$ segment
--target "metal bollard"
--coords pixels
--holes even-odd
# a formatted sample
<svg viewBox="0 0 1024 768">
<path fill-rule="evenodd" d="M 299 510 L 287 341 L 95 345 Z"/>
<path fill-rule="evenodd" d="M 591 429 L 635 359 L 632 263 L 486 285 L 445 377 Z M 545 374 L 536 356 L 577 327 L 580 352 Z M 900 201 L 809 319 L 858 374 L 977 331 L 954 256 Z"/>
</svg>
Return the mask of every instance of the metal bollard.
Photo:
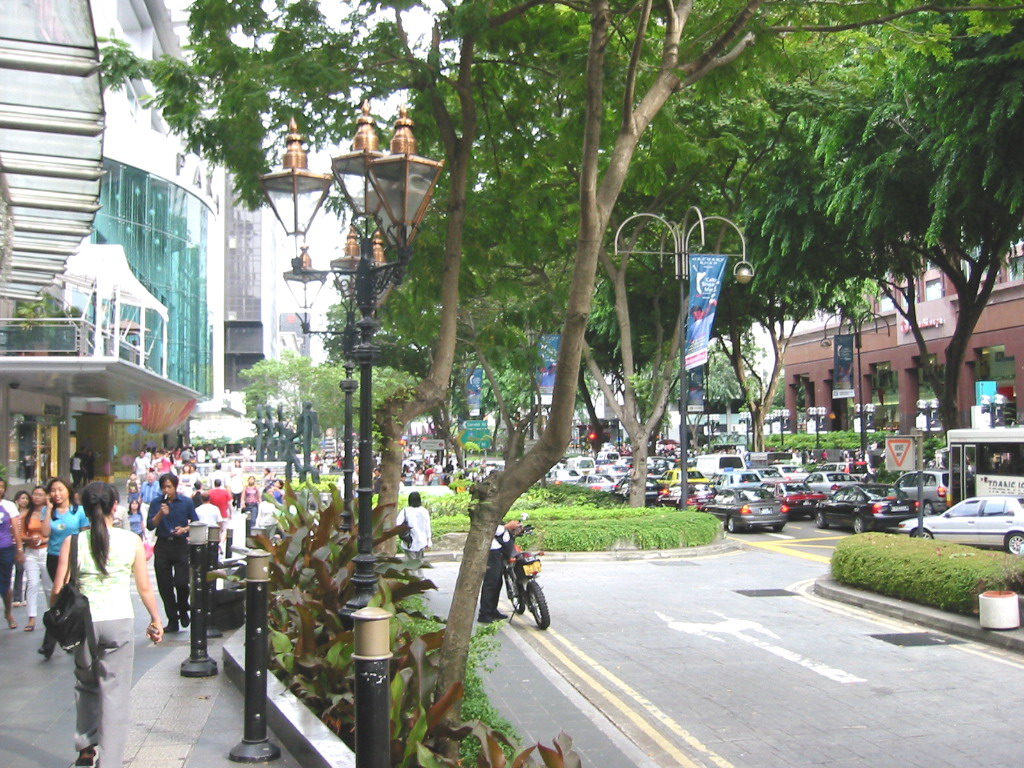
<svg viewBox="0 0 1024 768">
<path fill-rule="evenodd" d="M 208 526 L 202 523 L 191 522 L 189 526 L 191 597 L 190 656 L 181 664 L 180 673 L 182 677 L 209 677 L 217 674 L 217 663 L 209 657 L 207 650 L 206 625 L 207 603 L 206 577 L 208 570 L 207 566 Z"/>
<path fill-rule="evenodd" d="M 264 533 L 264 529 L 260 527 L 254 526 L 248 530 L 246 541 L 246 547 L 251 550 L 256 549 L 259 545 L 255 538 Z"/>
<path fill-rule="evenodd" d="M 355 652 L 353 656 L 355 663 L 355 742 L 356 764 L 359 768 L 390 768 L 390 711 L 391 707 L 389 666 L 392 655 L 390 645 L 390 621 L 393 614 L 380 607 L 365 607 L 352 613 L 355 629 Z"/>
<path fill-rule="evenodd" d="M 222 633 L 216 625 L 214 619 L 216 603 L 216 581 L 204 578 L 206 611 L 206 638 L 222 638 Z M 209 526 L 208 530 L 207 549 L 207 574 L 217 569 L 219 563 L 220 527 Z"/>
<path fill-rule="evenodd" d="M 267 625 L 269 569 L 270 554 L 261 550 L 251 550 L 247 557 L 245 649 L 245 677 L 243 739 L 228 753 L 231 761 L 248 763 L 267 762 L 279 758 L 281 754 L 280 748 L 268 739 L 266 716 L 266 680 L 269 652 Z"/>
<path fill-rule="evenodd" d="M 233 555 L 233 527 L 229 524 L 226 530 L 225 549 L 225 559 L 231 559 Z"/>
</svg>

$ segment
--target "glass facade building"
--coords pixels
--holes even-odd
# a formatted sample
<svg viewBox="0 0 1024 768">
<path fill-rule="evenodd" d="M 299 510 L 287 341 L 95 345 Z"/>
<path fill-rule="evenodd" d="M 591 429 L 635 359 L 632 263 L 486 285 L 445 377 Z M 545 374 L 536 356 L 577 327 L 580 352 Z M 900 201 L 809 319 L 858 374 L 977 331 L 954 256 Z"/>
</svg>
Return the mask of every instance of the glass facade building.
<svg viewBox="0 0 1024 768">
<path fill-rule="evenodd" d="M 207 251 L 209 211 L 200 199 L 179 186 L 134 167 L 106 159 L 100 197 L 101 209 L 96 215 L 94 241 L 101 244 L 116 244 L 123 247 L 133 272 L 148 289 L 168 309 L 168 378 L 208 397 L 212 391 L 212 338 L 207 305 Z"/>
</svg>

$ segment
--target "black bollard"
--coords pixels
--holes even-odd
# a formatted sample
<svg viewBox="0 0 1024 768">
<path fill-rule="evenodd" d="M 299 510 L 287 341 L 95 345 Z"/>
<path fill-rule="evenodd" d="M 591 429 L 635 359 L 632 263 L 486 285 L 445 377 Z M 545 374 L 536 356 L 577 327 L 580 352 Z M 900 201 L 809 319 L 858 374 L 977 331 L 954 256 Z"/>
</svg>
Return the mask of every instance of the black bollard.
<svg viewBox="0 0 1024 768">
<path fill-rule="evenodd" d="M 214 618 L 216 606 L 217 581 L 206 578 L 204 582 L 205 586 L 206 620 L 206 638 L 222 638 L 222 633 L 216 625 Z M 217 569 L 219 564 L 220 527 L 209 526 L 208 530 L 207 551 L 207 574 Z"/>
<path fill-rule="evenodd" d="M 233 556 L 233 528 L 229 522 L 226 532 L 225 545 L 225 559 L 231 559 Z"/>
<path fill-rule="evenodd" d="M 207 564 L 208 526 L 202 523 L 192 522 L 189 526 L 191 596 L 190 657 L 181 663 L 180 674 L 185 677 L 209 677 L 217 674 L 217 663 L 208 656 L 206 630 L 207 600 L 206 580 Z"/>
<path fill-rule="evenodd" d="M 269 656 L 267 624 L 269 568 L 270 554 L 261 550 L 250 550 L 247 557 L 245 647 L 245 676 L 243 740 L 230 751 L 229 757 L 232 761 L 250 763 L 271 761 L 280 757 L 282 751 L 267 737 L 266 708 L 266 679 Z"/>
<path fill-rule="evenodd" d="M 390 768 L 390 711 L 391 707 L 389 666 L 392 655 L 390 645 L 390 612 L 380 607 L 365 607 L 352 613 L 355 630 L 354 646 L 355 676 L 355 742 L 356 764 L 359 768 Z"/>
</svg>

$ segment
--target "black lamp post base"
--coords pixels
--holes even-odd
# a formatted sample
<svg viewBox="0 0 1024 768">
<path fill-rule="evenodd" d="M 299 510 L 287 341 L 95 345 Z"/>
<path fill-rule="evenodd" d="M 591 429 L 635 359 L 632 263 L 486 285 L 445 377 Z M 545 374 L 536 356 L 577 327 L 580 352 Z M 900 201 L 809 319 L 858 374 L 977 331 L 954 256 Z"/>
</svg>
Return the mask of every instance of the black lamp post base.
<svg viewBox="0 0 1024 768">
<path fill-rule="evenodd" d="M 217 676 L 218 670 L 216 661 L 207 657 L 199 659 L 187 659 L 180 665 L 180 675 L 183 677 L 196 678 Z"/>
<path fill-rule="evenodd" d="M 280 758 L 281 754 L 280 748 L 268 739 L 260 741 L 248 742 L 244 740 L 231 749 L 228 756 L 233 762 L 250 763 L 268 762 Z"/>
</svg>

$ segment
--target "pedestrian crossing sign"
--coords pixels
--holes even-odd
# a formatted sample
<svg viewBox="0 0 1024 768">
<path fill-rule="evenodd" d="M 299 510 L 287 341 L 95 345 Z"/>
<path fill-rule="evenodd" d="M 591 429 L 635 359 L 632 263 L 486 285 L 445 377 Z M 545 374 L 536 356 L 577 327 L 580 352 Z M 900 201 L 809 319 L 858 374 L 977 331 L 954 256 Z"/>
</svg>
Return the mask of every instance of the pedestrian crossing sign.
<svg viewBox="0 0 1024 768">
<path fill-rule="evenodd" d="M 885 443 L 885 449 L 886 469 L 892 471 L 907 471 L 917 469 L 915 438 L 906 436 L 887 437 Z"/>
</svg>

